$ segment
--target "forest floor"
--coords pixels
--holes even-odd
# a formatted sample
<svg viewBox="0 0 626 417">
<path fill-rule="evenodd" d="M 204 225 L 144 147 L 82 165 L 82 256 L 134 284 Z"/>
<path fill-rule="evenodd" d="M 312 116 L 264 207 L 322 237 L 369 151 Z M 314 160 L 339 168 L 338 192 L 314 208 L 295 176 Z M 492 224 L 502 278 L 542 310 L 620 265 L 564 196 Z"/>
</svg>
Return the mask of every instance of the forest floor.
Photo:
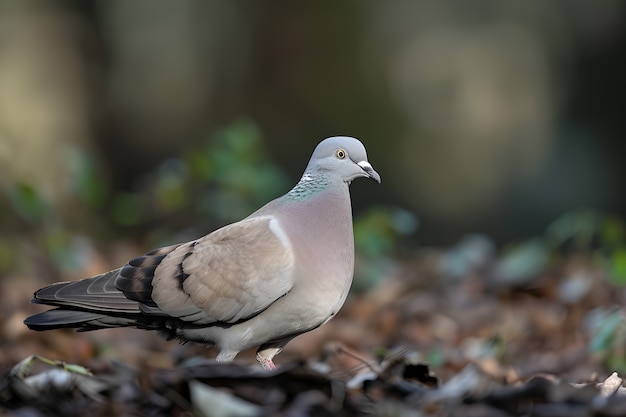
<svg viewBox="0 0 626 417">
<path fill-rule="evenodd" d="M 357 271 L 376 267 L 381 279 L 351 295 L 339 315 L 321 328 L 294 339 L 276 359 L 276 371 L 264 371 L 254 360 L 254 351 L 242 352 L 234 363 L 214 363 L 215 349 L 163 340 L 157 334 L 133 329 L 115 329 L 84 333 L 63 330 L 32 332 L 21 323 L 25 317 L 43 308 L 29 303 L 33 291 L 51 281 L 13 274 L 0 280 L 0 416 L 105 416 L 128 415 L 163 416 L 341 416 L 364 415 L 401 416 L 626 416 L 626 397 L 621 379 L 626 369 L 626 327 L 624 323 L 623 289 L 611 276 L 611 256 L 586 248 L 547 250 L 535 241 L 523 242 L 510 250 L 494 250 L 485 239 L 474 235 L 447 249 L 423 248 L 380 266 L 358 265 Z M 135 255 L 132 245 L 121 245 L 128 251 L 109 258 L 97 254 L 82 273 L 85 277 L 115 267 L 114 261 Z"/>
</svg>

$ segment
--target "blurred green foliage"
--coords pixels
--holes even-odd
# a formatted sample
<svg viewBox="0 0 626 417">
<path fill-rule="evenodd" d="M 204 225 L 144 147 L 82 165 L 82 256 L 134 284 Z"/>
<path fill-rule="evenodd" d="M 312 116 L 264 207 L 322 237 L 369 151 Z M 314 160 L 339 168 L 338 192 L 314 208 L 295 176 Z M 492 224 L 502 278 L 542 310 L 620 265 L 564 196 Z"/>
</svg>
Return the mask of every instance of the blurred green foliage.
<svg viewBox="0 0 626 417">
<path fill-rule="evenodd" d="M 235 123 L 226 129 L 217 132 L 209 144 L 186 152 L 182 161 L 187 169 L 175 171 L 179 173 L 188 170 L 192 181 L 198 184 L 209 182 L 214 185 L 209 192 L 199 196 L 202 214 L 214 217 L 221 222 L 238 220 L 252 212 L 268 201 L 287 191 L 292 184 L 285 172 L 275 165 L 263 147 L 263 139 L 256 125 L 249 121 L 243 120 Z M 161 188 L 167 186 L 167 177 L 163 177 Z"/>
<path fill-rule="evenodd" d="M 70 189 L 80 200 L 84 202 L 90 207 L 95 208 L 102 207 L 105 203 L 110 191 L 107 183 L 103 176 L 102 172 L 96 159 L 93 155 L 77 147 L 72 147 L 67 151 L 66 158 L 70 173 Z"/>
<path fill-rule="evenodd" d="M 544 240 L 540 238 L 536 238 L 508 245 L 503 250 L 499 264 L 499 276 L 510 283 L 521 283 L 535 277 L 544 270 L 548 262 L 549 256 L 548 248 Z"/>
<path fill-rule="evenodd" d="M 354 226 L 355 248 L 357 255 L 357 261 L 355 275 L 355 279 L 352 290 L 356 292 L 363 292 L 376 286 L 389 276 L 390 271 L 395 265 L 395 260 L 399 253 L 399 248 L 407 243 L 404 239 L 414 234 L 419 226 L 417 217 L 409 211 L 397 207 L 379 206 L 374 207 L 354 219 Z"/>
<path fill-rule="evenodd" d="M 611 310 L 599 309 L 595 310 L 588 319 L 588 325 L 593 336 L 589 343 L 589 349 L 592 354 L 603 361 L 608 369 L 622 373 L 626 372 L 626 317 L 622 308 L 617 308 Z"/>
<path fill-rule="evenodd" d="M 126 226 L 131 226 L 140 223 L 142 219 L 141 198 L 140 194 L 125 192 L 120 192 L 115 195 L 112 200 L 110 206 L 110 214 L 113 221 L 119 225 Z"/>
<path fill-rule="evenodd" d="M 384 207 L 381 206 L 373 208 L 359 216 L 354 223 L 354 232 L 357 250 L 367 256 L 388 256 L 392 255 L 397 247 L 398 241 L 401 237 L 411 235 L 417 230 L 418 224 L 418 219 L 413 213 L 397 207 Z"/>
<path fill-rule="evenodd" d="M 175 227 L 180 226 L 172 217 L 180 216 L 187 225 L 199 219 L 200 226 L 213 226 L 240 219 L 288 189 L 290 182 L 287 175 L 273 163 L 263 147 L 263 140 L 257 127 L 251 121 L 241 120 L 209 136 L 199 145 L 183 150 L 180 155 L 166 160 L 143 177 L 132 190 L 112 191 L 96 159 L 88 151 L 72 147 L 66 155 L 70 174 L 68 187 L 70 194 L 79 203 L 72 206 L 72 212 L 66 215 L 65 222 L 70 224 L 84 212 L 96 211 L 102 214 L 107 224 L 105 228 L 127 234 L 134 228 L 147 225 L 152 227 L 155 221 L 173 222 Z M 65 213 L 55 212 L 55 208 L 48 202 L 41 191 L 26 183 L 18 183 L 9 188 L 6 194 L 14 214 L 33 227 L 47 228 L 43 223 L 45 215 L 62 222 Z"/>
<path fill-rule="evenodd" d="M 16 248 L 12 241 L 7 238 L 0 238 L 0 273 L 7 271 L 15 267 L 17 258 L 16 253 Z"/>
<path fill-rule="evenodd" d="M 624 232 L 624 221 L 613 215 L 606 215 L 596 211 L 587 209 L 564 214 L 549 226 L 545 235 L 546 244 L 552 249 L 561 248 L 592 253 L 596 261 L 604 264 L 609 278 L 611 282 L 620 286 L 626 284 L 626 236 Z"/>
<path fill-rule="evenodd" d="M 211 135 L 201 144 L 185 150 L 177 157 L 167 159 L 145 177 L 133 192 L 123 192 L 113 196 L 110 206 L 111 220 L 118 225 L 128 227 L 148 224 L 165 219 L 175 228 L 182 226 L 171 217 L 181 216 L 187 226 L 192 222 L 204 229 L 241 219 L 288 188 L 289 184 L 287 175 L 273 163 L 264 148 L 260 131 L 251 121 L 241 120 Z"/>
<path fill-rule="evenodd" d="M 544 234 L 524 241 L 510 243 L 503 248 L 498 266 L 500 278 L 510 282 L 522 283 L 531 279 L 548 267 L 552 258 L 573 252 L 582 252 L 590 255 L 593 262 L 599 263 L 602 269 L 607 271 L 607 276 L 612 283 L 621 286 L 626 284 L 626 236 L 624 232 L 624 221 L 615 216 L 588 209 L 583 209 L 566 213 L 558 218 L 549 225 Z"/>
<path fill-rule="evenodd" d="M 48 209 L 46 202 L 31 185 L 24 183 L 18 183 L 8 190 L 8 199 L 12 205 L 14 212 L 24 220 L 30 223 L 33 223 L 41 221 Z"/>
</svg>

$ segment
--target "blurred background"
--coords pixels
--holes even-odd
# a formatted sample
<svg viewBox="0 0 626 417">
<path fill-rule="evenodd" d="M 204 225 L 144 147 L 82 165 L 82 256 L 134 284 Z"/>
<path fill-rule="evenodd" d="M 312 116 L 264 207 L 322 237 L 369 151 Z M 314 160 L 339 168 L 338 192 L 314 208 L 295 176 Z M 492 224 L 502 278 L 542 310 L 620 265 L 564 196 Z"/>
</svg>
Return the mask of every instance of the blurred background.
<svg viewBox="0 0 626 417">
<path fill-rule="evenodd" d="M 5 1 L 0 2 L 0 162 L 3 230 L 12 231 L 25 215 L 16 194 L 31 193 L 65 226 L 92 234 L 93 222 L 108 222 L 101 227 L 140 225 L 124 209 L 136 193 L 146 191 L 146 178 L 161 170 L 189 169 L 176 164 L 186 152 L 214 144 L 215 133 L 243 120 L 255 129 L 268 163 L 285 174 L 282 183 L 273 185 L 265 197 L 277 196 L 297 180 L 315 144 L 324 137 L 342 134 L 360 137 L 367 146 L 371 161 L 385 179 L 382 187 L 354 184 L 355 211 L 374 204 L 392 204 L 413 212 L 420 220 L 419 241 L 426 243 L 448 243 L 469 232 L 485 232 L 500 242 L 532 235 L 565 211 L 582 207 L 622 213 L 626 206 L 621 180 L 626 170 L 620 150 L 626 127 L 623 99 L 626 89 L 626 6 L 621 2 L 434 1 L 349 1 L 340 3 L 211 1 Z M 184 205 L 198 204 L 199 195 L 190 195 Z M 244 167 L 248 161 L 232 161 Z"/>
<path fill-rule="evenodd" d="M 0 275 L 11 280 L 4 295 L 24 305 L 35 287 L 60 279 L 75 279 L 110 269 L 155 246 L 197 237 L 230 221 L 238 220 L 291 187 L 298 179 L 315 145 L 323 138 L 336 135 L 356 136 L 366 144 L 370 161 L 382 177 L 382 185 L 360 180 L 352 185 L 357 244 L 370 275 L 379 270 L 366 263 L 378 254 L 409 253 L 407 248 L 454 245 L 470 233 L 483 235 L 469 245 L 480 252 L 542 234 L 557 222 L 568 238 L 608 225 L 610 241 L 620 245 L 615 270 L 626 276 L 622 217 L 626 211 L 622 144 L 626 130 L 626 4 L 620 1 L 591 2 L 394 0 L 325 2 L 311 1 L 35 1 L 0 0 Z M 22 333 L 21 314 L 4 323 L 8 334 Z M 22 277 L 37 277 L 38 281 L 20 285 Z M 535 259 L 532 244 L 523 255 Z"/>
</svg>

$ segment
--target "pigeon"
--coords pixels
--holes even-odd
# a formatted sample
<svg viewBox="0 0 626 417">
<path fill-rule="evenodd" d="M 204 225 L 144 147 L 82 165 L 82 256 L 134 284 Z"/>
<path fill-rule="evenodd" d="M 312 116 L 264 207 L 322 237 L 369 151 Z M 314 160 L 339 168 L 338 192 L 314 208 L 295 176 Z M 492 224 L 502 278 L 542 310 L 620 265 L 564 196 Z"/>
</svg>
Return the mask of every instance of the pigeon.
<svg viewBox="0 0 626 417">
<path fill-rule="evenodd" d="M 36 291 L 32 302 L 57 307 L 24 319 L 27 327 L 37 331 L 64 328 L 86 331 L 116 327 L 130 327 L 156 331 L 168 339 L 193 342 L 218 347 L 217 361 L 232 361 L 241 350 L 258 347 L 256 358 L 265 369 L 276 369 L 273 359 L 292 338 L 319 327 L 336 315 L 348 295 L 354 272 L 354 244 L 349 184 L 358 177 L 366 177 L 380 183 L 380 176 L 368 161 L 365 147 L 357 138 L 338 135 L 321 141 L 315 149 L 300 180 L 289 192 L 270 202 L 242 220 L 222 227 L 199 239 L 157 249 L 131 260 L 123 267 L 86 279 L 52 284 Z"/>
</svg>

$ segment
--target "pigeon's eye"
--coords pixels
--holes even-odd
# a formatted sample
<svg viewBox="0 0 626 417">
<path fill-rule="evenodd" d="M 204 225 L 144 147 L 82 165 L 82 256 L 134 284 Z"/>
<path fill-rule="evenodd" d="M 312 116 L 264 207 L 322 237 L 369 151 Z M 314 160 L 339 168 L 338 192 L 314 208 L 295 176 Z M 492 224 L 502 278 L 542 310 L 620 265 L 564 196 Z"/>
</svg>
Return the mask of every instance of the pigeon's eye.
<svg viewBox="0 0 626 417">
<path fill-rule="evenodd" d="M 337 149 L 335 155 L 340 159 L 344 159 L 346 156 L 346 152 L 345 150 L 340 148 L 341 149 Z"/>
</svg>

